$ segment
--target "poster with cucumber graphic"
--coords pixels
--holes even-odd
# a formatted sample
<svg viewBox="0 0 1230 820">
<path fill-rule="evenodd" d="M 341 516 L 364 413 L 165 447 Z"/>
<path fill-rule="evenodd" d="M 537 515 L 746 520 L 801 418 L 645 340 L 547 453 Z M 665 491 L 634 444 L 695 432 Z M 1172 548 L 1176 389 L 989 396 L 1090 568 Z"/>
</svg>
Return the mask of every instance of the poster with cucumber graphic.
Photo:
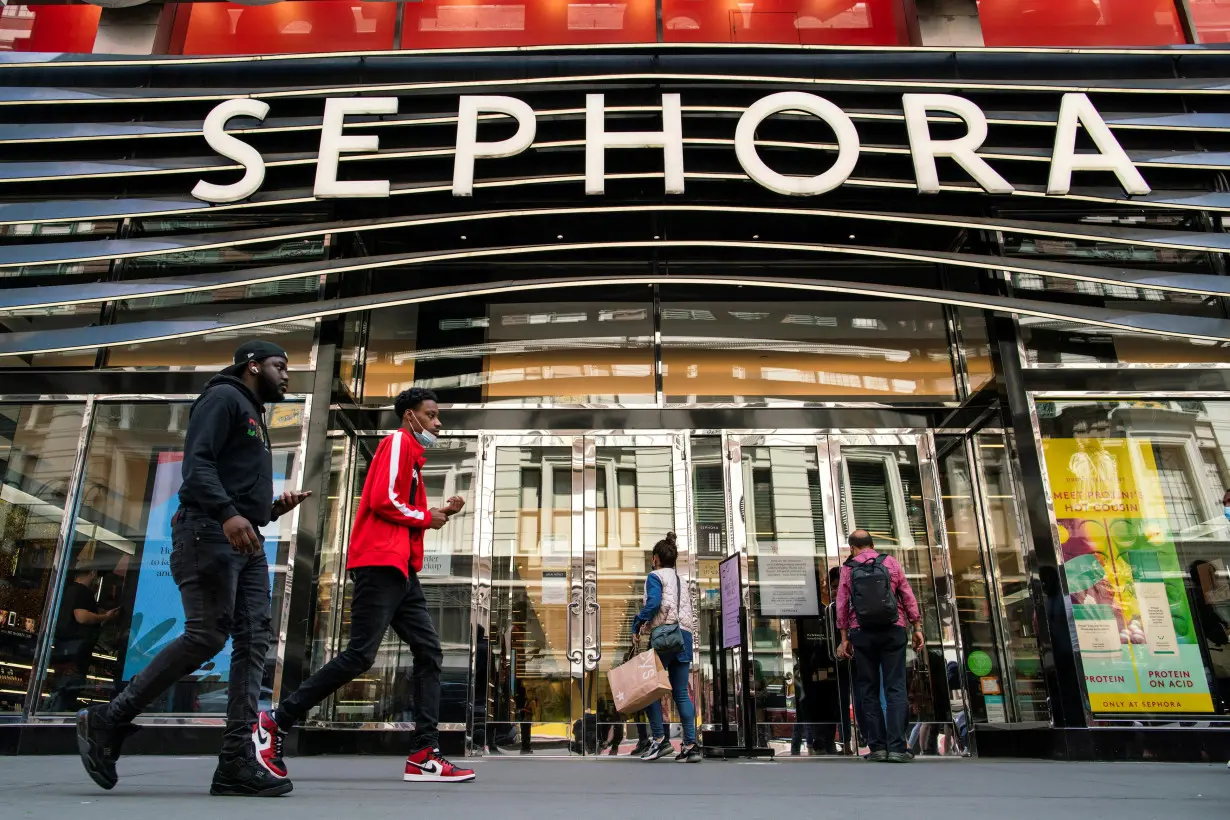
<svg viewBox="0 0 1230 820">
<path fill-rule="evenodd" d="M 1043 441 L 1050 490 L 1057 520 L 1062 558 L 1091 712 L 1103 714 L 1207 713 L 1214 709 L 1190 610 L 1151 442 L 1147 439 L 1054 438 Z"/>
</svg>

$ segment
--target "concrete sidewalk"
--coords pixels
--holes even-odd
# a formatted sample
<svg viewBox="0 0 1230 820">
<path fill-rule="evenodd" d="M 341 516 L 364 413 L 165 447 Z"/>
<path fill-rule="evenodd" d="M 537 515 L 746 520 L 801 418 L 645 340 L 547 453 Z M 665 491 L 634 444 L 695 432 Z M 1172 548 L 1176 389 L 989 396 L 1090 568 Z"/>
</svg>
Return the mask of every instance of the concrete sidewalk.
<svg viewBox="0 0 1230 820">
<path fill-rule="evenodd" d="M 664 820 L 730 818 L 765 820 L 836 817 L 845 820 L 966 820 L 1062 820 L 1225 819 L 1230 816 L 1230 773 L 1223 764 L 1077 763 L 988 760 L 929 760 L 895 766 L 845 760 L 785 760 L 774 763 L 712 761 L 686 766 L 666 761 L 651 764 L 625 759 L 556 760 L 544 758 L 487 759 L 473 763 L 480 775 L 475 783 L 444 786 L 404 784 L 400 758 L 313 757 L 288 759 L 296 790 L 288 797 L 265 800 L 209 797 L 208 790 L 214 758 L 132 756 L 120 760 L 120 785 L 107 793 L 90 782 L 75 757 L 0 757 L 0 817 L 69 820 L 187 820 L 261 818 L 356 820 L 403 818 L 534 820 Z"/>
</svg>

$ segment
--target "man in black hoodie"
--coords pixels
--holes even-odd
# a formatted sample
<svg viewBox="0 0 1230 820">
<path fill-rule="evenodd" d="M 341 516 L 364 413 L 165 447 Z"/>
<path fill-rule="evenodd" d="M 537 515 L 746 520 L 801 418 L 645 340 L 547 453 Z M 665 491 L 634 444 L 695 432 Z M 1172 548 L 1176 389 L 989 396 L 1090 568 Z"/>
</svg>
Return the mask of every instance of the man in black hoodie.
<svg viewBox="0 0 1230 820">
<path fill-rule="evenodd" d="M 283 399 L 288 385 L 287 358 L 283 349 L 266 341 L 252 341 L 239 346 L 232 365 L 210 380 L 191 409 L 186 437 L 179 510 L 172 519 L 171 573 L 180 590 L 185 616 L 185 631 L 158 654 L 113 701 L 80 711 L 77 717 L 78 750 L 88 774 L 101 788 L 112 789 L 118 781 L 115 764 L 123 741 L 135 728 L 132 721 L 155 699 L 222 650 L 228 638 L 233 638 L 226 731 L 210 794 L 244 796 L 277 796 L 291 791 L 292 783 L 261 766 L 254 752 L 253 733 L 270 634 L 270 581 L 260 528 L 300 504 L 311 493 L 287 491 L 274 500 L 272 456 L 264 415 L 266 403 Z"/>
</svg>

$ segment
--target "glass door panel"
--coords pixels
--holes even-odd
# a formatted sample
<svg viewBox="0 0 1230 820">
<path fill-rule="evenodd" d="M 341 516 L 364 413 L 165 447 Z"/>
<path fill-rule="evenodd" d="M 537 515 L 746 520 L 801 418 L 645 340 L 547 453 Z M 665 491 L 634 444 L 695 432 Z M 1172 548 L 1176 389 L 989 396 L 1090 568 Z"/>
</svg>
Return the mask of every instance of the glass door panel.
<svg viewBox="0 0 1230 820">
<path fill-rule="evenodd" d="M 564 754 L 570 750 L 574 724 L 582 719 L 580 654 L 573 643 L 580 635 L 581 564 L 573 559 L 581 475 L 580 452 L 566 440 L 544 438 L 541 446 L 500 446 L 500 439 L 487 453 L 495 462 L 486 475 L 488 482 L 484 495 L 490 506 L 490 603 L 489 628 L 478 644 L 487 644 L 487 695 L 485 732 L 476 732 L 475 745 L 491 753 L 547 751 Z"/>
<path fill-rule="evenodd" d="M 960 753 L 964 749 L 951 732 L 953 715 L 965 710 L 959 685 L 950 691 L 948 669 L 959 657 L 946 544 L 936 527 L 942 523 L 930 439 L 926 434 L 882 435 L 830 435 L 788 432 L 759 434 L 728 433 L 726 441 L 735 546 L 747 552 L 745 599 L 749 614 L 749 678 L 756 710 L 757 745 L 773 747 L 778 754 L 854 754 L 858 748 L 852 700 L 853 664 L 838 660 L 835 600 L 840 563 L 848 556 L 847 537 L 854 528 L 869 529 L 879 549 L 900 559 L 923 611 L 928 651 L 907 656 L 910 672 L 911 737 L 919 753 Z M 730 680 L 739 681 L 738 658 L 732 656 Z"/>
<path fill-rule="evenodd" d="M 467 678 L 470 666 L 472 567 L 474 515 L 474 477 L 477 470 L 477 441 L 473 438 L 443 437 L 428 455 L 422 473 L 430 506 L 454 494 L 466 499 L 466 508 L 443 529 L 424 533 L 424 567 L 419 577 L 443 648 L 440 723 L 445 731 L 465 724 L 469 710 Z M 337 498 L 329 498 L 326 545 L 322 551 L 320 611 L 331 610 L 332 644 L 326 652 L 314 648 L 313 662 L 324 663 L 348 643 L 353 583 L 343 571 L 347 559 L 348 535 L 372 459 L 383 436 L 345 437 L 335 447 L 331 491 L 336 486 Z M 373 668 L 343 687 L 313 713 L 317 720 L 338 724 L 409 724 L 412 720 L 410 674 L 413 666 L 411 651 L 390 629 L 385 633 Z"/>
<path fill-rule="evenodd" d="M 685 527 L 677 525 L 677 450 L 672 441 L 662 445 L 635 442 L 641 436 L 587 439 L 586 492 L 586 622 L 585 651 L 586 673 L 586 729 L 583 748 L 587 754 L 629 752 L 647 729 L 644 716 L 620 716 L 614 709 L 607 674 L 611 667 L 621 664 L 630 645 L 632 620 L 642 607 L 646 575 L 653 569 L 651 556 L 654 545 L 672 531 L 677 533 L 680 555 L 677 568 L 684 583 L 683 592 L 689 594 Z M 597 608 L 591 606 L 588 596 L 591 553 L 594 558 Z M 672 710 L 671 720 L 678 721 Z"/>
<path fill-rule="evenodd" d="M 626 718 L 615 713 L 606 672 L 622 661 L 631 641 L 631 622 L 640 609 L 653 546 L 673 530 L 678 536 L 680 572 L 686 593 L 694 596 L 686 514 L 685 436 L 668 434 L 495 437 L 487 450 L 480 528 L 491 528 L 480 532 L 479 605 L 484 628 L 477 640 L 479 656 L 488 659 L 475 684 L 487 694 L 475 707 L 475 747 L 488 753 L 611 754 L 630 751 L 645 727 L 642 718 Z M 484 543 L 490 543 L 489 583 L 486 579 L 488 560 L 482 553 Z"/>
<path fill-rule="evenodd" d="M 830 562 L 831 491 L 829 485 L 827 453 L 815 435 L 750 435 L 731 438 L 731 484 L 737 491 L 736 539 L 746 543 L 750 676 L 756 709 L 760 746 L 771 746 L 779 753 L 831 754 L 843 748 L 841 674 L 836 657 L 827 584 Z"/>
<path fill-rule="evenodd" d="M 700 723 L 712 745 L 737 745 L 737 737 L 714 735 L 719 729 L 728 732 L 739 724 L 735 707 L 735 691 L 729 654 L 722 649 L 720 619 L 720 588 L 719 565 L 729 554 L 729 504 L 726 483 L 726 460 L 722 437 L 714 436 L 692 436 L 689 442 L 688 460 L 690 477 L 694 580 L 698 592 L 699 606 L 696 612 L 699 626 L 695 659 L 696 705 L 698 716 L 705 716 Z"/>
<path fill-rule="evenodd" d="M 907 692 L 909 700 L 909 741 L 915 754 L 962 754 L 965 748 L 953 731 L 953 718 L 964 712 L 964 699 L 956 669 L 960 656 L 946 542 L 938 527 L 944 521 L 939 506 L 934 463 L 930 455 L 930 439 L 925 436 L 833 436 L 828 443 L 838 492 L 843 548 L 848 534 L 857 528 L 869 531 L 878 551 L 893 555 L 901 564 L 921 609 L 927 645 L 923 654 L 907 648 Z"/>
</svg>

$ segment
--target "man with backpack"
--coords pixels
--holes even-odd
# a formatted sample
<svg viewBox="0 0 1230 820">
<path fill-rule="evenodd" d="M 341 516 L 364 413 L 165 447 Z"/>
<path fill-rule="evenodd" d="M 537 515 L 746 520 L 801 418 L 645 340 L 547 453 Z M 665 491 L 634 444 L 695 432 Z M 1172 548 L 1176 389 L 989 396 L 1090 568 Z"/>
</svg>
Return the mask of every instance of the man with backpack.
<svg viewBox="0 0 1230 820">
<path fill-rule="evenodd" d="M 921 653 L 925 645 L 918 603 L 900 564 L 891 556 L 878 553 L 867 530 L 857 529 L 848 538 L 852 556 L 842 565 L 837 598 L 837 625 L 843 638 L 838 654 L 844 658 L 855 657 L 855 688 L 872 761 L 902 763 L 913 760 L 907 749 L 906 732 L 908 709 L 906 690 L 906 649 L 911 630 L 914 650 Z M 881 682 L 886 696 L 886 705 L 882 707 L 879 696 Z"/>
</svg>

